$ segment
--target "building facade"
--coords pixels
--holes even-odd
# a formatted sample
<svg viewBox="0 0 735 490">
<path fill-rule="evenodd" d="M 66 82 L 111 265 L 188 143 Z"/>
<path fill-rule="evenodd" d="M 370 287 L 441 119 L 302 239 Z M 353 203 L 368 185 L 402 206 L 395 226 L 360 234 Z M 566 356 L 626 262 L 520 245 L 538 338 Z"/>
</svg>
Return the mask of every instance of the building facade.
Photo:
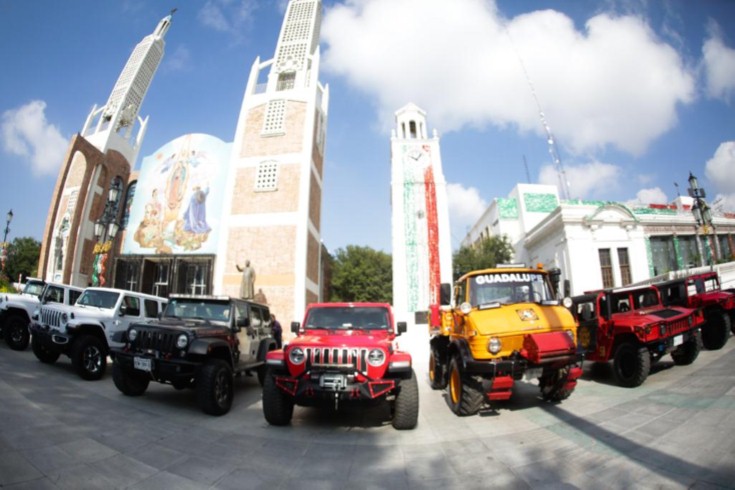
<svg viewBox="0 0 735 490">
<path fill-rule="evenodd" d="M 98 276 L 102 284 L 164 296 L 173 293 L 239 296 L 246 263 L 255 276 L 255 299 L 266 303 L 285 321 L 300 318 L 307 304 L 322 297 L 321 203 L 329 89 L 318 80 L 320 62 L 319 37 L 322 9 L 321 0 L 290 0 L 272 59 L 253 61 L 232 143 L 207 134 L 186 134 L 162 145 L 152 154 L 143 157 L 138 171 L 131 172 L 148 121 L 138 118 L 139 106 L 163 54 L 163 37 L 170 23 L 170 15 L 136 47 L 104 107 L 93 109 L 81 135 L 76 136 L 70 153 L 76 145 L 93 150 L 84 160 L 72 155 L 51 206 L 54 216 L 74 215 L 87 220 L 87 227 L 69 248 L 76 257 L 89 257 L 88 264 L 69 263 L 67 274 L 57 275 L 52 253 L 56 237 L 75 226 L 78 220 L 65 225 L 54 217 L 44 240 L 47 258 L 40 271 L 46 276 L 85 286 Z M 94 224 L 112 215 L 121 232 L 95 242 Z M 130 125 L 139 121 L 141 130 L 133 137 Z M 111 190 L 121 184 L 113 204 Z M 98 166 L 88 171 L 90 159 Z"/>
<path fill-rule="evenodd" d="M 43 239 L 39 263 L 39 275 L 49 280 L 82 286 L 103 285 L 110 274 L 107 269 L 116 256 L 117 246 L 114 240 L 118 227 L 118 220 L 127 187 L 145 132 L 148 120 L 139 117 L 139 110 L 164 53 L 164 38 L 171 24 L 172 16 L 168 15 L 159 22 L 154 31 L 136 46 L 116 83 L 106 104 L 92 109 L 81 132 L 72 138 L 53 193 Z"/>
<path fill-rule="evenodd" d="M 585 291 L 611 287 L 618 287 L 645 281 L 652 277 L 674 271 L 733 259 L 735 252 L 735 215 L 725 214 L 714 218 L 714 228 L 698 227 L 692 213 L 692 198 L 679 196 L 673 203 L 633 207 L 613 202 L 572 200 L 560 201 L 556 186 L 527 184 L 518 184 L 507 198 L 496 198 L 463 240 L 462 246 L 470 246 L 485 237 L 507 235 L 514 249 L 514 261 L 560 268 L 566 295 L 576 295 Z"/>
<path fill-rule="evenodd" d="M 396 126 L 391 135 L 391 180 L 393 304 L 397 319 L 410 323 L 426 323 L 426 313 L 430 304 L 439 304 L 440 283 L 452 283 L 452 258 L 446 186 L 442 166 L 439 139 L 435 131 L 429 138 L 425 112 L 413 104 L 409 104 L 395 112 Z"/>
</svg>

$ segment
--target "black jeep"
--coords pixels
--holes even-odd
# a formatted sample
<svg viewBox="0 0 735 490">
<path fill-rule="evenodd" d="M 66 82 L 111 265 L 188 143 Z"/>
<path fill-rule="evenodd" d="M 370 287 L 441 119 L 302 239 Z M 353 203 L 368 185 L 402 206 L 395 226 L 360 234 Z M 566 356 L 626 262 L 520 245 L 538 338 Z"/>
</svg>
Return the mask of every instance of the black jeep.
<svg viewBox="0 0 735 490">
<path fill-rule="evenodd" d="M 266 352 L 276 349 L 276 343 L 271 335 L 270 314 L 267 306 L 247 300 L 215 296 L 195 296 L 171 295 L 167 306 L 158 321 L 132 324 L 123 335 L 124 347 L 112 349 L 114 383 L 121 392 L 129 396 L 140 396 L 145 392 L 150 381 L 171 384 L 177 389 L 196 388 L 199 404 L 204 412 L 213 415 L 223 415 L 229 411 L 233 400 L 233 377 L 237 374 L 256 372 L 261 385 L 264 381 Z"/>
</svg>

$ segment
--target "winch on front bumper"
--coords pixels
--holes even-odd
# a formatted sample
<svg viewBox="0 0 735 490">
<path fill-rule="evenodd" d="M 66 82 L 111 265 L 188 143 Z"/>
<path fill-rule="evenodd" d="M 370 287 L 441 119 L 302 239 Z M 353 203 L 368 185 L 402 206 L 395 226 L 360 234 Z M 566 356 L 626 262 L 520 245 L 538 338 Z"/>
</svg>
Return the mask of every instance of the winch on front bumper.
<svg viewBox="0 0 735 490">
<path fill-rule="evenodd" d="M 295 398 L 299 404 L 308 404 L 328 400 L 374 400 L 392 392 L 396 387 L 397 379 L 369 379 L 358 373 L 348 373 L 336 371 L 321 372 L 313 371 L 298 377 L 282 375 L 274 375 L 276 386 L 282 391 Z"/>
</svg>

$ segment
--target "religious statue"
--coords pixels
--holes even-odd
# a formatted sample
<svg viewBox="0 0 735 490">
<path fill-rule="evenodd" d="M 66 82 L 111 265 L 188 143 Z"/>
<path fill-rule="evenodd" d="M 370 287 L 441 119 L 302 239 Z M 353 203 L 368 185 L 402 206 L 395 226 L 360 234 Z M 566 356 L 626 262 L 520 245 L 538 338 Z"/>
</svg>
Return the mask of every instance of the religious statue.
<svg viewBox="0 0 735 490">
<path fill-rule="evenodd" d="M 236 265 L 237 270 L 242 273 L 242 277 L 240 291 L 240 296 L 246 299 L 250 299 L 254 298 L 254 284 L 256 275 L 255 271 L 251 265 L 249 260 L 246 260 L 244 268 L 237 264 Z"/>
</svg>

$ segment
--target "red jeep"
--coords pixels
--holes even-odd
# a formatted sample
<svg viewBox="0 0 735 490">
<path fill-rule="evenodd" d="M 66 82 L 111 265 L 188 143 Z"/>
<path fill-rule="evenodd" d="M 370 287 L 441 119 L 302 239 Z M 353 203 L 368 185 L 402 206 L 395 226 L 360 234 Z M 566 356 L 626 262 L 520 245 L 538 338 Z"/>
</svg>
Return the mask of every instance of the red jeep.
<svg viewBox="0 0 735 490">
<path fill-rule="evenodd" d="M 341 403 L 388 402 L 391 407 L 393 427 L 397 429 L 413 429 L 417 423 L 419 403 L 417 382 L 410 354 L 395 349 L 393 343 L 396 336 L 406 331 L 406 322 L 398 322 L 396 332 L 391 306 L 383 303 L 320 303 L 307 306 L 303 323 L 293 322 L 290 330 L 298 336 L 281 349 L 269 352 L 266 358 L 268 369 L 263 389 L 263 410 L 265 418 L 271 425 L 287 425 L 292 418 L 294 405 L 306 406 L 333 405 L 336 410 Z"/>
<path fill-rule="evenodd" d="M 640 386 L 649 375 L 651 363 L 660 359 L 663 355 L 670 354 L 677 365 L 689 365 L 696 359 L 701 348 L 701 327 L 704 321 L 702 310 L 673 306 L 663 306 L 659 292 L 653 285 L 637 288 L 597 291 L 574 297 L 572 311 L 579 324 L 578 331 L 578 343 L 580 348 L 586 350 L 585 360 L 605 362 L 612 359 L 614 374 L 619 384 L 628 387 Z"/>
<path fill-rule="evenodd" d="M 735 294 L 721 290 L 718 274 L 714 271 L 710 271 L 660 283 L 654 285 L 659 289 L 664 304 L 694 308 L 702 308 L 704 312 L 705 322 L 702 328 L 702 339 L 704 347 L 711 350 L 721 349 L 727 342 L 731 328 L 735 334 Z"/>
</svg>

